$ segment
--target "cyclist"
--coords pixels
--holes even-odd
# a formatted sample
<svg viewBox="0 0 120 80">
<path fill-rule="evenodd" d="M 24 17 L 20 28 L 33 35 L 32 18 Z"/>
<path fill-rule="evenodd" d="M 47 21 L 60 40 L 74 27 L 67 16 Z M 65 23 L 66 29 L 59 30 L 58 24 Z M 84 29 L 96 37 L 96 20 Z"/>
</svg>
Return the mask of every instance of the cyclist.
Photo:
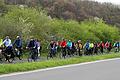
<svg viewBox="0 0 120 80">
<path fill-rule="evenodd" d="M 75 42 L 72 42 L 72 55 L 73 57 L 76 53 L 76 51 L 77 51 Z"/>
<path fill-rule="evenodd" d="M 94 54 L 98 55 L 98 43 L 96 42 L 94 42 Z"/>
<path fill-rule="evenodd" d="M 109 43 L 108 40 L 105 44 L 105 48 L 107 51 L 108 52 L 109 47 Z"/>
<path fill-rule="evenodd" d="M 56 57 L 56 50 L 57 46 L 55 42 L 52 40 L 49 45 L 48 48 L 50 51 L 48 57 L 53 58 L 55 55 Z"/>
<path fill-rule="evenodd" d="M 26 48 L 29 49 L 30 49 L 29 57 L 28 58 L 28 62 L 29 62 L 31 58 L 31 62 L 32 60 L 36 61 L 37 59 L 37 52 L 35 40 L 34 40 L 32 37 L 28 43 Z"/>
<path fill-rule="evenodd" d="M 120 42 L 116 41 L 113 46 L 115 47 L 115 52 L 119 52 L 120 44 Z"/>
<path fill-rule="evenodd" d="M 88 40 L 84 45 L 84 49 L 85 53 L 84 51 L 85 55 L 89 55 L 90 51 L 90 42 Z"/>
<path fill-rule="evenodd" d="M 12 52 L 12 43 L 10 38 L 8 37 L 10 36 L 6 36 L 6 38 L 3 42 L 4 45 L 6 49 L 5 50 L 6 53 L 8 53 Z"/>
<path fill-rule="evenodd" d="M 20 60 L 21 60 L 22 50 L 22 40 L 20 36 L 17 36 L 15 42 L 14 40 L 13 46 L 15 46 L 15 49 L 16 55 L 19 59 Z"/>
<path fill-rule="evenodd" d="M 13 52 L 13 47 L 10 37 L 9 39 L 9 35 L 8 37 L 7 35 L 5 39 L 1 45 L 4 44 L 5 48 L 5 51 L 6 55 L 5 53 L 6 61 L 8 60 L 8 62 L 10 62 L 9 59 L 11 58 L 13 62 L 15 56 Z"/>
<path fill-rule="evenodd" d="M 109 46 L 108 51 L 109 53 L 113 47 L 111 42 L 109 42 Z"/>
<path fill-rule="evenodd" d="M 36 39 L 35 42 L 36 47 L 37 51 L 37 56 L 40 56 L 41 55 L 40 51 L 41 53 L 41 45 L 38 39 Z"/>
<path fill-rule="evenodd" d="M 76 44 L 76 48 L 78 52 L 79 56 L 82 56 L 81 51 L 83 47 L 81 41 L 82 40 L 78 40 Z"/>
<path fill-rule="evenodd" d="M 89 45 L 90 51 L 90 55 L 93 55 L 94 45 L 95 44 L 91 42 Z"/>
<path fill-rule="evenodd" d="M 101 41 L 98 46 L 100 48 L 100 52 L 103 54 L 104 50 L 104 46 L 105 46 L 103 41 Z"/>
<path fill-rule="evenodd" d="M 70 39 L 67 43 L 67 51 L 69 56 L 71 56 L 72 52 L 72 41 Z"/>
<path fill-rule="evenodd" d="M 62 53 L 62 57 L 64 57 L 65 59 L 66 55 L 66 51 L 67 43 L 65 39 L 63 39 L 60 44 Z"/>
</svg>

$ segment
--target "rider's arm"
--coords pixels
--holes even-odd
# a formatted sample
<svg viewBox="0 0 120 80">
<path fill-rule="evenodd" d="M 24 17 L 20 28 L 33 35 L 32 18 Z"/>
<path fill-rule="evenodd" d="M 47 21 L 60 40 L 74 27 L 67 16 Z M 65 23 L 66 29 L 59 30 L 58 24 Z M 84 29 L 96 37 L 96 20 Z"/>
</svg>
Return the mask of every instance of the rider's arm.
<svg viewBox="0 0 120 80">
<path fill-rule="evenodd" d="M 27 44 L 26 49 L 29 48 L 30 44 L 30 40 Z"/>
<path fill-rule="evenodd" d="M 84 49 L 86 45 L 86 42 L 83 47 Z"/>
<path fill-rule="evenodd" d="M 7 44 L 5 44 L 6 42 L 6 40 L 4 40 L 2 46 L 4 43 L 6 47 L 11 46 L 11 41 L 10 38 Z"/>
<path fill-rule="evenodd" d="M 11 40 L 9 39 L 8 47 L 9 46 L 13 45 L 12 44 Z"/>
<path fill-rule="evenodd" d="M 13 43 L 13 47 L 16 43 L 16 39 Z"/>
<path fill-rule="evenodd" d="M 72 41 L 70 47 L 74 46 L 73 45 Z"/>
<path fill-rule="evenodd" d="M 22 40 L 20 40 L 19 47 L 22 47 Z"/>
</svg>

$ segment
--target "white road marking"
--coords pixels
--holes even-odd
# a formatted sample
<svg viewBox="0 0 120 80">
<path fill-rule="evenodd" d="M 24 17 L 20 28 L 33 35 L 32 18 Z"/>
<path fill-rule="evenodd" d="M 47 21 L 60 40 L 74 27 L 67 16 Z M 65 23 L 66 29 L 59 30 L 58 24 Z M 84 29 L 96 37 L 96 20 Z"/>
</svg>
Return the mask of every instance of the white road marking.
<svg viewBox="0 0 120 80">
<path fill-rule="evenodd" d="M 0 75 L 0 78 L 5 77 L 7 77 L 19 75 L 31 73 L 39 72 L 52 70 L 64 68 L 71 67 L 79 66 L 84 65 L 93 64 L 103 62 L 116 60 L 120 60 L 120 58 L 116 58 L 112 59 L 101 60 L 90 62 L 88 62 L 77 64 L 68 65 L 55 67 L 51 68 L 42 69 L 30 71 L 25 72 L 21 72 L 8 74 Z"/>
</svg>

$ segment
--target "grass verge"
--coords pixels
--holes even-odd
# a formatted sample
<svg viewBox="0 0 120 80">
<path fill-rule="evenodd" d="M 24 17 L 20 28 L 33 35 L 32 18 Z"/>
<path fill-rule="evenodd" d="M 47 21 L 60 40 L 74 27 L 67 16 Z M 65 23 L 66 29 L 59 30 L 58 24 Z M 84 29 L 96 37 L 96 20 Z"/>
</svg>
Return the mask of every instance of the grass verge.
<svg viewBox="0 0 120 80">
<path fill-rule="evenodd" d="M 94 56 L 90 56 L 78 57 L 66 59 L 59 60 L 61 59 L 55 59 L 46 61 L 38 62 L 26 63 L 28 62 L 24 63 L 10 64 L 1 64 L 0 67 L 0 76 L 2 74 L 6 74 L 16 72 L 30 71 L 31 70 L 42 69 L 52 67 L 61 66 L 71 64 L 75 64 L 79 63 L 88 62 L 99 60 L 107 59 L 116 58 L 120 58 L 120 54 L 119 54 L 111 53 L 113 54 L 109 54 Z"/>
</svg>

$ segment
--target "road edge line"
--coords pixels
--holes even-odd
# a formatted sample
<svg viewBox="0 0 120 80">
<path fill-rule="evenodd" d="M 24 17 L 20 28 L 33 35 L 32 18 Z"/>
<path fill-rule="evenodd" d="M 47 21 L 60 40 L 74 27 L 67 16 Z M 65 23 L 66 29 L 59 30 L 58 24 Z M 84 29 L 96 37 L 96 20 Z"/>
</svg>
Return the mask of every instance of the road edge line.
<svg viewBox="0 0 120 80">
<path fill-rule="evenodd" d="M 72 64 L 63 66 L 51 67 L 53 68 L 40 69 L 31 71 L 23 72 L 19 72 L 7 74 L 0 75 L 0 78 L 4 77 L 8 77 L 13 76 L 20 75 L 33 73 L 47 71 L 52 70 L 65 68 L 79 66 L 86 65 L 98 63 L 105 62 L 109 61 L 120 60 L 120 58 L 115 58 L 111 59 L 99 60 L 90 62 L 86 62 L 77 64 Z"/>
</svg>

